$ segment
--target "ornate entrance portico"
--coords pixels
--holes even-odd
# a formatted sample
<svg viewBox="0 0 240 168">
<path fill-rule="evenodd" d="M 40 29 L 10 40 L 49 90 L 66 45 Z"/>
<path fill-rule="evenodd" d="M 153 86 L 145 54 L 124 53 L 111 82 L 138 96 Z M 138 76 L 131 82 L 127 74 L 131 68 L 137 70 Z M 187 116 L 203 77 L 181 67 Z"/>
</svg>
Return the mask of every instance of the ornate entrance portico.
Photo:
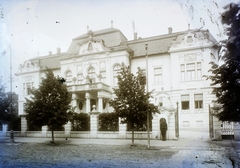
<svg viewBox="0 0 240 168">
<path fill-rule="evenodd" d="M 104 112 L 104 110 L 108 105 L 108 101 L 111 97 L 110 87 L 107 85 L 100 82 L 99 83 L 85 84 L 77 84 L 68 86 L 68 90 L 72 93 L 72 104 L 71 102 L 72 107 L 77 107 L 76 110 L 77 113 L 83 112 L 90 113 L 92 110 L 93 105 L 95 105 L 98 112 Z"/>
<path fill-rule="evenodd" d="M 157 114 L 157 113 L 153 115 L 152 126 L 152 139 L 161 139 L 160 121 L 161 119 L 165 119 L 168 127 L 166 134 L 166 136 L 167 140 L 172 139 L 178 139 L 175 136 L 175 114 L 174 116 L 175 111 L 164 109 L 166 110 L 161 110 L 160 114 Z"/>
</svg>

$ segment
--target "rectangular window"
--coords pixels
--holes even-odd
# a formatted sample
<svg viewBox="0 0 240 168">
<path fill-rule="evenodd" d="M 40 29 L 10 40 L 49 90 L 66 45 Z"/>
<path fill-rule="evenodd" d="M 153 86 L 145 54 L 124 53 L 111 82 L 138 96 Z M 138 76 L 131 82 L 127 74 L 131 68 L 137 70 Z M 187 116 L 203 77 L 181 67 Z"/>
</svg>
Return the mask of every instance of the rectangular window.
<svg viewBox="0 0 240 168">
<path fill-rule="evenodd" d="M 159 106 L 162 107 L 163 105 L 163 97 L 159 97 Z"/>
<path fill-rule="evenodd" d="M 188 64 L 186 65 L 187 77 L 187 81 L 195 80 L 195 63 L 190 63 L 192 64 Z"/>
<path fill-rule="evenodd" d="M 83 84 L 83 79 L 84 79 L 82 74 L 77 74 L 78 84 Z"/>
<path fill-rule="evenodd" d="M 29 82 L 25 84 L 27 85 L 26 86 L 27 90 L 26 89 L 27 93 L 25 94 L 29 95 L 32 87 L 31 88 L 31 83 Z"/>
<path fill-rule="evenodd" d="M 182 110 L 188 110 L 189 108 L 189 95 L 183 95 L 182 94 L 181 99 Z"/>
<path fill-rule="evenodd" d="M 140 72 L 140 85 L 146 85 L 146 69 L 141 69 Z"/>
<path fill-rule="evenodd" d="M 181 81 L 185 81 L 185 64 L 181 64 L 180 68 L 181 72 Z"/>
<path fill-rule="evenodd" d="M 159 84 L 162 83 L 162 68 L 161 67 L 159 68 L 154 68 L 154 82 L 155 84 Z"/>
<path fill-rule="evenodd" d="M 201 80 L 202 78 L 202 67 L 201 62 L 198 62 L 194 63 L 182 64 L 180 65 L 181 81 L 186 81 Z M 185 68 L 186 66 L 186 70 Z"/>
<path fill-rule="evenodd" d="M 27 94 L 26 93 L 26 83 L 23 83 L 23 95 Z"/>
<path fill-rule="evenodd" d="M 194 97 L 195 105 L 195 109 L 202 109 L 203 107 L 203 94 L 195 94 Z"/>
<path fill-rule="evenodd" d="M 201 62 L 198 62 L 197 65 L 197 79 L 200 80 L 202 79 L 202 73 Z"/>
</svg>

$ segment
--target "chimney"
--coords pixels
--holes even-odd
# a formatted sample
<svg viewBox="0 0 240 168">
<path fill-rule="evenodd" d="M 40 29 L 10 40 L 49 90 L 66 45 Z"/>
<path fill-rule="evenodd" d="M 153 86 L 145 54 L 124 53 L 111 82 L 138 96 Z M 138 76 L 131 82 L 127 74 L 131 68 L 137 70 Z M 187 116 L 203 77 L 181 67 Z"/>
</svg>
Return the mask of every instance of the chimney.
<svg viewBox="0 0 240 168">
<path fill-rule="evenodd" d="M 137 32 L 134 32 L 134 40 L 137 40 Z"/>
<path fill-rule="evenodd" d="M 49 51 L 49 55 L 52 55 L 52 51 Z"/>
<path fill-rule="evenodd" d="M 61 48 L 58 47 L 57 50 L 57 54 L 60 54 L 61 52 Z"/>
<path fill-rule="evenodd" d="M 171 34 L 172 32 L 172 27 L 169 27 L 168 30 L 168 34 Z"/>
</svg>

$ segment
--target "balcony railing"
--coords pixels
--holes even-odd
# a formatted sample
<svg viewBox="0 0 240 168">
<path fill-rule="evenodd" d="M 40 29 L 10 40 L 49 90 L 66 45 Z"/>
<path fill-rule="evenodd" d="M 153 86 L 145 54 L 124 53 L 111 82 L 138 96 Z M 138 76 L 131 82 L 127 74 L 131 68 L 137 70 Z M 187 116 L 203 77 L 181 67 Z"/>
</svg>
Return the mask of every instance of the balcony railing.
<svg viewBox="0 0 240 168">
<path fill-rule="evenodd" d="M 103 83 L 99 82 L 98 83 L 80 84 L 72 84 L 67 86 L 68 90 L 68 91 L 72 92 L 77 91 L 90 91 L 97 90 L 95 91 L 100 90 L 111 91 L 111 90 L 110 86 L 109 86 Z"/>
</svg>

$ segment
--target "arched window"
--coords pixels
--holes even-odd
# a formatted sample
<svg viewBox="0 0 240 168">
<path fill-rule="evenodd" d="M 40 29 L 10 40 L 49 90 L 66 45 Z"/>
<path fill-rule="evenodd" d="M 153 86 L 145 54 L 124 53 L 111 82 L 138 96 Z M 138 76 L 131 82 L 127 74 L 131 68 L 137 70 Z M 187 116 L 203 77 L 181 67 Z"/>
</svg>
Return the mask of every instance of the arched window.
<svg viewBox="0 0 240 168">
<path fill-rule="evenodd" d="M 72 72 L 70 70 L 66 72 L 66 82 L 71 82 L 72 80 Z"/>
<path fill-rule="evenodd" d="M 118 82 L 118 78 L 117 78 L 119 71 L 120 73 L 121 68 L 120 64 L 116 64 L 113 68 L 113 82 L 114 86 L 117 86 Z"/>
<path fill-rule="evenodd" d="M 96 82 L 95 79 L 95 68 L 94 67 L 90 67 L 88 70 L 88 75 L 90 79 L 89 83 L 90 82 L 91 83 L 95 83 Z"/>
</svg>

